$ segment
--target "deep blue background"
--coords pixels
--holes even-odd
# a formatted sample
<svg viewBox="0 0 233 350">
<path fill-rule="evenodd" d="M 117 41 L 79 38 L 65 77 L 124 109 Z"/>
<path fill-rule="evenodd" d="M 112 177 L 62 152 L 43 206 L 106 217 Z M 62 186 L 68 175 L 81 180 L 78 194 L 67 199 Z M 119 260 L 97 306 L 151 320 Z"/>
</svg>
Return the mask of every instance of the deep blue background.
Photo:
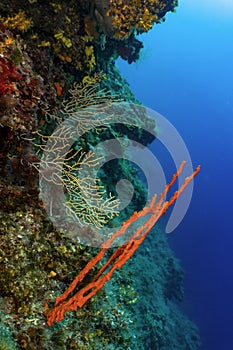
<svg viewBox="0 0 233 350">
<path fill-rule="evenodd" d="M 181 1 L 176 14 L 169 14 L 165 23 L 156 26 L 148 33 L 141 36 L 145 49 L 140 62 L 130 65 L 119 59 L 118 65 L 138 99 L 145 105 L 157 111 L 167 118 L 177 129 L 183 138 L 190 152 L 194 165 L 201 164 L 202 169 L 195 181 L 195 187 L 191 205 L 188 212 L 180 225 L 169 237 L 169 241 L 186 272 L 184 281 L 185 295 L 184 307 L 186 312 L 199 326 L 204 350 L 233 350 L 233 229 L 232 225 L 233 215 L 233 0 L 215 1 L 203 0 L 204 4 L 199 0 Z"/>
</svg>

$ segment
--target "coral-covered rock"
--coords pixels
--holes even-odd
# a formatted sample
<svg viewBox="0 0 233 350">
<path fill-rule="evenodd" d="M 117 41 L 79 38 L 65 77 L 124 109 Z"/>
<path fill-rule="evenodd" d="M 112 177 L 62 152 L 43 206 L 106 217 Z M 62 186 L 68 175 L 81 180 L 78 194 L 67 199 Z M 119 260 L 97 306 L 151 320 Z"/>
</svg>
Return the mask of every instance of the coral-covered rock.
<svg viewBox="0 0 233 350">
<path fill-rule="evenodd" d="M 177 0 L 153 0 L 149 1 L 131 0 L 122 1 L 122 0 L 111 1 L 105 0 L 94 0 L 94 14 L 98 24 L 103 33 L 111 37 L 119 38 L 120 40 L 128 38 L 135 30 L 139 33 L 146 32 L 151 29 L 154 23 L 159 23 L 168 11 L 173 11 L 177 4 Z"/>
</svg>

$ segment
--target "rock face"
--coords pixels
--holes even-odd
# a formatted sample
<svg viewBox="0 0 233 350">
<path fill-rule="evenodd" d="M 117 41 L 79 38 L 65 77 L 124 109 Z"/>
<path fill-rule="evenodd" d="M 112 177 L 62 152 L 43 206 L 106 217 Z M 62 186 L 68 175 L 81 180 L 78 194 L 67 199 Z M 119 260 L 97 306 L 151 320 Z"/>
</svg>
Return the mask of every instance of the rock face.
<svg viewBox="0 0 233 350">
<path fill-rule="evenodd" d="M 157 227 L 152 230 L 144 243 L 146 243 L 138 249 L 132 262 L 132 269 L 135 274 L 135 278 L 136 290 L 140 297 L 136 307 L 137 317 L 137 324 L 141 332 L 142 342 L 143 346 L 138 349 L 167 349 L 200 349 L 200 340 L 197 328 L 179 309 L 177 302 L 182 300 L 183 296 L 182 282 L 184 273 L 173 253 L 169 247 L 164 234 L 160 228 Z"/>
<path fill-rule="evenodd" d="M 72 107 L 74 112 L 88 105 L 117 100 L 138 103 L 128 85 L 115 66 L 115 59 L 120 56 L 130 63 L 138 59 L 142 44 L 135 35 L 148 30 L 153 24 L 162 20 L 166 12 L 174 10 L 177 1 L 92 1 L 60 0 L 53 2 L 38 0 L 7 1 L 2 0 L 0 6 L 0 191 L 2 199 L 0 205 L 0 349 L 58 350 L 63 349 L 168 349 L 199 349 L 199 339 L 195 326 L 182 315 L 172 299 L 182 299 L 182 270 L 168 247 L 163 234 L 159 230 L 152 232 L 145 243 L 136 254 L 89 303 L 74 313 L 70 313 L 64 322 L 48 328 L 44 315 L 44 306 L 54 303 L 55 297 L 65 290 L 74 277 L 96 253 L 96 249 L 82 245 L 75 237 L 65 235 L 54 227 L 48 218 L 38 193 L 38 166 L 46 137 L 51 135 L 59 122 L 68 116 L 63 105 L 69 102 L 75 87 L 77 103 Z M 146 190 L 135 167 L 121 160 L 117 160 L 102 169 L 99 175 L 101 183 L 108 193 L 114 193 L 115 184 L 123 173 L 124 178 L 133 179 L 134 197 L 132 202 L 119 217 L 120 223 L 134 211 L 145 206 Z M 146 146 L 152 141 L 152 137 L 138 128 L 111 125 L 107 130 L 92 130 L 73 146 L 75 151 L 81 147 L 86 153 L 99 142 L 119 135 L 136 140 Z M 96 234 L 87 227 L 82 228 L 87 234 Z M 91 271 L 90 275 L 83 285 L 91 279 L 95 271 Z M 108 224 L 113 226 L 117 223 L 110 220 Z"/>
</svg>

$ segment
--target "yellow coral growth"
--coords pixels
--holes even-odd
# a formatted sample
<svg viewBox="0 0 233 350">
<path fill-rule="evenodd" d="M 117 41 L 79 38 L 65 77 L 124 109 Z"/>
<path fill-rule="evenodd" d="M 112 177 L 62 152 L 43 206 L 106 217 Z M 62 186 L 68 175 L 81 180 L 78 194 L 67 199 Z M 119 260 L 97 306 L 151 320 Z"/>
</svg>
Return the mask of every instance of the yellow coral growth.
<svg viewBox="0 0 233 350">
<path fill-rule="evenodd" d="M 12 47 L 14 43 L 14 38 L 9 35 L 7 35 L 4 39 L 4 36 L 2 35 L 0 35 L 0 39 L 3 41 L 0 41 L 0 54 L 3 54 L 5 50 L 10 48 Z"/>
<path fill-rule="evenodd" d="M 146 8 L 139 21 L 136 25 L 135 27 L 139 30 L 142 30 L 146 32 L 150 29 L 152 28 L 153 22 L 154 22 L 159 19 L 157 15 L 151 15 L 148 9 Z"/>
<path fill-rule="evenodd" d="M 85 48 L 85 52 L 86 58 L 85 62 L 90 71 L 92 71 L 95 66 L 96 62 L 94 53 L 94 49 L 93 46 L 86 46 Z"/>
<path fill-rule="evenodd" d="M 70 39 L 64 36 L 64 32 L 65 31 L 61 30 L 55 34 L 54 33 L 54 37 L 58 40 L 59 40 L 68 48 L 70 48 L 72 45 L 72 43 Z"/>
<path fill-rule="evenodd" d="M 15 16 L 11 17 L 7 17 L 6 19 L 0 18 L 4 26 L 9 29 L 16 29 L 22 31 L 27 31 L 32 25 L 32 20 L 28 18 L 26 18 L 25 13 L 24 11 L 19 11 Z"/>
<path fill-rule="evenodd" d="M 110 5 L 105 17 L 112 18 L 112 27 L 114 31 L 113 36 L 120 39 L 124 39 L 128 37 L 134 30 L 138 30 L 140 32 L 146 32 L 151 29 L 154 23 L 159 21 L 164 15 L 168 11 L 172 11 L 176 5 L 177 7 L 177 0 L 151 0 L 147 1 L 133 0 L 125 0 L 124 2 L 121 0 L 110 1 Z"/>
</svg>

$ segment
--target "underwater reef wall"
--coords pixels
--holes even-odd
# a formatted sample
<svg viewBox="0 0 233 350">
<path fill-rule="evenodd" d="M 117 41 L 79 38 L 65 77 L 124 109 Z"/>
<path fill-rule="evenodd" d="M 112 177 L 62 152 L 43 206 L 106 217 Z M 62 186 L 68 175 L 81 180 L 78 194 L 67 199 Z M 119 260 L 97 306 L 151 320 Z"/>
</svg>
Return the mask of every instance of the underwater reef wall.
<svg viewBox="0 0 233 350">
<path fill-rule="evenodd" d="M 132 93 L 129 86 L 114 65 L 118 56 L 130 63 L 137 61 L 143 46 L 136 34 L 147 32 L 155 24 L 163 22 L 168 11 L 174 11 L 178 1 L 168 0 L 134 1 L 78 0 L 27 0 L 15 1 L 1 0 L 0 5 L 0 238 L 0 350 L 26 349 L 30 350 L 105 349 L 178 349 L 199 349 L 198 329 L 182 315 L 174 300 L 182 300 L 182 284 L 183 272 L 168 246 L 163 233 L 158 228 L 154 229 L 135 256 L 120 270 L 115 272 L 112 278 L 87 304 L 73 312 L 69 312 L 63 321 L 50 327 L 46 324 L 45 305 L 50 307 L 57 295 L 62 293 L 99 249 L 82 245 L 76 237 L 68 236 L 56 228 L 48 218 L 39 194 L 38 182 L 40 158 L 44 148 L 44 143 L 61 121 L 65 120 L 68 114 L 86 107 L 112 101 L 125 101 L 139 104 Z M 124 221 L 135 211 L 143 208 L 146 200 L 146 189 L 133 165 L 119 159 L 107 164 L 100 175 L 100 188 L 104 187 L 105 193 L 116 195 L 115 183 L 123 176 L 133 182 L 134 194 L 132 202 L 117 218 L 107 216 L 103 218 L 112 227 Z M 103 140 L 119 136 L 129 137 L 147 146 L 154 138 L 143 130 L 139 127 L 116 126 L 112 125 L 106 130 L 100 130 L 96 126 L 75 144 L 71 159 L 66 168 L 72 167 L 76 149 L 82 149 L 86 152 Z M 85 283 L 90 282 L 97 268 L 93 268 Z M 86 226 L 83 230 L 88 234 L 97 235 Z M 83 205 L 79 202 L 78 213 Z M 157 127 L 151 123 L 151 128 Z"/>
</svg>

